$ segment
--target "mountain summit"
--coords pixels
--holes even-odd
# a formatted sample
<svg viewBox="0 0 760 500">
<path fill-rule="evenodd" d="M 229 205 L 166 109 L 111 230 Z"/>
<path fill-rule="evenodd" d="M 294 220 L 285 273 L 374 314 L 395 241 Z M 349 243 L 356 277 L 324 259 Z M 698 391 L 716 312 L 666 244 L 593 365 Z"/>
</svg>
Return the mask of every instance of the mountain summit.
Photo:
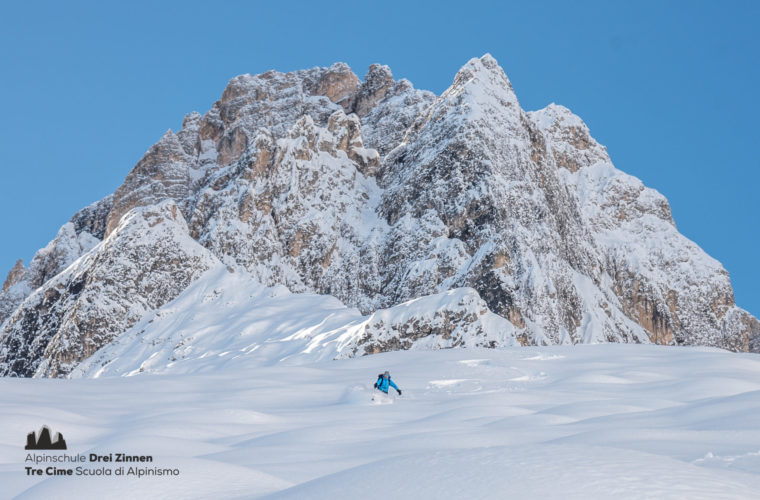
<svg viewBox="0 0 760 500">
<path fill-rule="evenodd" d="M 735 304 L 729 277 L 722 265 L 677 231 L 666 198 L 613 166 L 605 148 L 595 141 L 581 119 L 556 103 L 534 112 L 523 111 L 507 76 L 491 55 L 469 60 L 442 96 L 414 88 L 407 80 L 395 80 L 388 66 L 372 65 L 362 82 L 345 64 L 286 73 L 235 76 L 208 112 L 187 114 L 180 132 L 168 131 L 135 166 L 114 194 L 78 212 L 26 268 L 19 262 L 13 267 L 0 293 L 0 375 L 64 377 L 99 350 L 103 365 L 118 356 L 114 340 L 127 333 L 136 342 L 150 334 L 153 343 L 171 337 L 142 321 L 172 301 L 194 307 L 186 296 L 194 282 L 252 284 L 288 288 L 290 303 L 297 307 L 299 293 L 331 295 L 359 312 L 344 327 L 333 325 L 321 347 L 340 357 L 411 348 L 624 342 L 714 346 L 739 351 L 760 351 L 760 322 Z M 297 326 L 283 339 L 315 339 L 312 332 L 328 323 Z M 211 324 L 202 326 L 217 338 L 240 334 Z"/>
</svg>

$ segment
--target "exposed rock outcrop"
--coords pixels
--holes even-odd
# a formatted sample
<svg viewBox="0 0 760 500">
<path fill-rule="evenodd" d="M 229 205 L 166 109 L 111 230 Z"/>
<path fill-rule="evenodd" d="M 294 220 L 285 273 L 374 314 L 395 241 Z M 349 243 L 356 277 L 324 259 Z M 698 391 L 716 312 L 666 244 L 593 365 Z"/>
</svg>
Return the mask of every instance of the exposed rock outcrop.
<svg viewBox="0 0 760 500">
<path fill-rule="evenodd" d="M 6 292 L 9 288 L 13 286 L 23 279 L 26 273 L 26 269 L 23 264 L 23 260 L 19 259 L 14 266 L 9 272 L 3 284 L 2 288 L 2 292 Z"/>
<path fill-rule="evenodd" d="M 492 347 L 514 345 L 518 344 L 515 334 L 516 330 L 506 319 L 491 312 L 475 290 L 468 288 L 460 288 L 453 290 L 419 298 L 390 308 L 377 311 L 367 319 L 362 329 L 348 345 L 344 346 L 338 357 L 350 357 L 397 350 L 418 349 L 435 349 L 461 347 Z"/>
<path fill-rule="evenodd" d="M 79 362 L 92 354 L 141 318 L 146 312 L 161 306 L 176 296 L 196 278 L 219 262 L 189 237 L 186 224 L 177 206 L 171 200 L 157 205 L 130 211 L 104 242 L 32 293 L 3 326 L 3 341 L 0 347 L 0 374 L 14 376 L 44 376 L 53 377 L 65 375 Z"/>
</svg>

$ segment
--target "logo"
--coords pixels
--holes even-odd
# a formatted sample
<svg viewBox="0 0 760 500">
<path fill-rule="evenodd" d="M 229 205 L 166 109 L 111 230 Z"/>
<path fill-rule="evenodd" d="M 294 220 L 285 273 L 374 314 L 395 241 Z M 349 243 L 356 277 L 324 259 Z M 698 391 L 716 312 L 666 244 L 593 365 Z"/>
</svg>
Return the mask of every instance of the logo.
<svg viewBox="0 0 760 500">
<path fill-rule="evenodd" d="M 43 426 L 38 435 L 33 431 L 27 435 L 27 443 L 25 447 L 26 450 L 67 450 L 67 445 L 61 433 L 56 433 L 55 440 L 51 440 L 51 432 L 48 426 Z"/>
</svg>

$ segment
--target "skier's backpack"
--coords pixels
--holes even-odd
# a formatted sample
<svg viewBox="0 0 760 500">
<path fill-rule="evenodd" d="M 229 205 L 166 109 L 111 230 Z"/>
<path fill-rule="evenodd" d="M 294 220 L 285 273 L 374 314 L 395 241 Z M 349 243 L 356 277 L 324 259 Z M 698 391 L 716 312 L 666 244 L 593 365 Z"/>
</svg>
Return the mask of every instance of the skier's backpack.
<svg viewBox="0 0 760 500">
<path fill-rule="evenodd" d="M 384 373 L 380 373 L 378 376 L 378 378 L 375 383 L 374 386 L 375 388 L 379 389 L 381 380 L 382 380 Z"/>
</svg>

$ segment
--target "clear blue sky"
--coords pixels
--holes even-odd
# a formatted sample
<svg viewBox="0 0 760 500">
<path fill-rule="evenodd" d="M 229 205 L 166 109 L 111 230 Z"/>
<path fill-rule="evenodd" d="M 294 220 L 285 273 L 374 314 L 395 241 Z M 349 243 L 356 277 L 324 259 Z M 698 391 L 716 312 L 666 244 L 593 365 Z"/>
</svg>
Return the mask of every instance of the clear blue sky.
<svg viewBox="0 0 760 500">
<path fill-rule="evenodd" d="M 482 2 L 469 0 L 457 2 L 144 2 L 3 2 L 0 8 L 0 99 L 2 103 L 0 206 L 3 240 L 0 249 L 0 281 L 18 257 L 27 262 L 78 209 L 114 191 L 144 152 L 169 128 L 179 129 L 185 112 L 207 111 L 232 76 L 274 69 L 285 71 L 346 61 L 361 78 L 373 61 L 390 65 L 396 77 L 409 78 L 416 86 L 439 93 L 449 85 L 457 69 L 469 59 L 489 51 L 505 69 L 525 110 L 537 109 L 556 101 L 582 116 L 599 142 L 606 145 L 617 167 L 642 179 L 669 198 L 679 230 L 724 264 L 731 275 L 738 304 L 760 316 L 760 271 L 757 261 L 760 226 L 756 197 L 760 176 L 760 106 L 757 95 L 760 84 L 760 2 L 639 1 L 635 2 Z"/>
</svg>

